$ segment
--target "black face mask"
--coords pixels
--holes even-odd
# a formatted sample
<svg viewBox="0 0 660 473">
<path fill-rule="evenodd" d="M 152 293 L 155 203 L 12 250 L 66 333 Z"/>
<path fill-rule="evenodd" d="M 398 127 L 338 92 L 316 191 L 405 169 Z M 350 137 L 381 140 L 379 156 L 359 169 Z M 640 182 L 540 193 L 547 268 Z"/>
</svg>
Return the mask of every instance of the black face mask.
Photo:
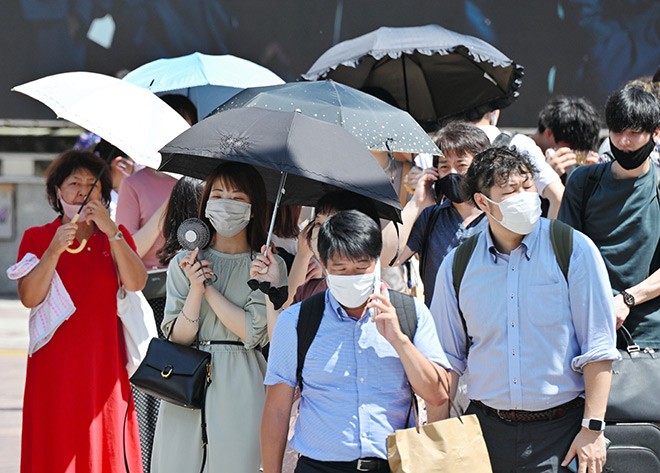
<svg viewBox="0 0 660 473">
<path fill-rule="evenodd" d="M 450 173 L 441 179 L 437 180 L 434 185 L 437 200 L 440 201 L 443 196 L 455 203 L 462 203 L 468 200 L 464 197 L 462 188 L 463 186 L 464 176 L 456 173 Z"/>
<path fill-rule="evenodd" d="M 610 138 L 610 147 L 613 157 L 624 170 L 631 170 L 637 168 L 642 165 L 649 156 L 655 147 L 655 144 L 652 135 L 647 143 L 636 151 L 625 152 L 615 147 Z"/>
</svg>

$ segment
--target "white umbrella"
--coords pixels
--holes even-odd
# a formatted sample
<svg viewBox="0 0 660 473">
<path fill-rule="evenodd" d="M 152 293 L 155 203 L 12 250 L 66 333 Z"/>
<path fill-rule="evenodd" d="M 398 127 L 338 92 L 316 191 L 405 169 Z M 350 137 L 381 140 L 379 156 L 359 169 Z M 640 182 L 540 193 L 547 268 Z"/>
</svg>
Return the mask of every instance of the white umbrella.
<svg viewBox="0 0 660 473">
<path fill-rule="evenodd" d="M 43 103 L 53 110 L 58 117 L 72 122 L 96 134 L 121 150 L 138 163 L 157 169 L 161 162 L 160 149 L 191 126 L 172 108 L 149 91 L 111 76 L 88 72 L 69 72 L 49 76 L 14 87 L 12 90 L 25 94 Z"/>
<path fill-rule="evenodd" d="M 208 55 L 196 52 L 185 56 L 155 60 L 137 68 L 125 76 L 123 80 L 147 89 L 156 94 L 161 95 L 166 93 L 179 94 L 188 97 L 198 109 L 198 116 L 200 120 L 207 116 L 214 109 L 244 89 L 250 87 L 259 87 L 284 84 L 283 80 L 268 69 L 248 60 L 230 55 Z"/>
</svg>

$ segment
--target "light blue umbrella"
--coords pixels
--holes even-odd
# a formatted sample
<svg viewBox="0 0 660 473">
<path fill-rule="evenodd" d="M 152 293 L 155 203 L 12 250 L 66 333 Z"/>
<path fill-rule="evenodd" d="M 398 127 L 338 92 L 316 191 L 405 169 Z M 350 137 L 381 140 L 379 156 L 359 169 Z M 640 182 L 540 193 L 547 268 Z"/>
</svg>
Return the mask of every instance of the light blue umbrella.
<svg viewBox="0 0 660 473">
<path fill-rule="evenodd" d="M 215 108 L 246 88 L 284 84 L 283 80 L 268 69 L 250 61 L 230 55 L 208 55 L 196 52 L 189 55 L 152 61 L 137 68 L 125 76 L 123 80 L 148 89 L 157 95 L 170 94 L 179 94 L 188 97 L 197 108 L 200 121 Z"/>
</svg>

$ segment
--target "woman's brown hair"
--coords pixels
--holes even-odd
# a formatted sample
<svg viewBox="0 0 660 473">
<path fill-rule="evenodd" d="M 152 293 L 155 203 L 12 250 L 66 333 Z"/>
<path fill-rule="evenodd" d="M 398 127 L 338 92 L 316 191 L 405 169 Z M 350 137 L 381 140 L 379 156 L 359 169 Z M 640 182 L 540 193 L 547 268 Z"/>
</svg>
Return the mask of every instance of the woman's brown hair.
<svg viewBox="0 0 660 473">
<path fill-rule="evenodd" d="M 219 178 L 223 181 L 234 186 L 238 190 L 245 193 L 249 198 L 251 205 L 252 217 L 247 227 L 247 240 L 252 251 L 258 252 L 266 242 L 268 223 L 268 209 L 265 185 L 263 179 L 257 170 L 252 166 L 247 164 L 234 162 L 226 162 L 221 164 L 207 177 L 199 209 L 199 218 L 206 223 L 213 238 L 216 232 L 210 221 L 205 215 L 206 206 L 215 180 Z"/>
<path fill-rule="evenodd" d="M 300 232 L 298 221 L 303 207 L 299 205 L 280 205 L 278 209 L 273 233 L 281 238 L 297 238 Z M 273 204 L 269 202 L 269 212 L 271 215 L 274 208 Z"/>
<path fill-rule="evenodd" d="M 112 183 L 109 169 L 103 169 L 106 165 L 105 161 L 93 153 L 86 151 L 70 150 L 64 152 L 55 159 L 49 166 L 46 171 L 46 190 L 47 198 L 51 208 L 61 215 L 63 215 L 63 210 L 57 195 L 57 189 L 61 186 L 65 179 L 78 169 L 87 169 L 92 175 L 97 176 L 102 173 L 99 181 L 101 188 L 102 203 L 108 208 L 111 198 Z"/>
</svg>

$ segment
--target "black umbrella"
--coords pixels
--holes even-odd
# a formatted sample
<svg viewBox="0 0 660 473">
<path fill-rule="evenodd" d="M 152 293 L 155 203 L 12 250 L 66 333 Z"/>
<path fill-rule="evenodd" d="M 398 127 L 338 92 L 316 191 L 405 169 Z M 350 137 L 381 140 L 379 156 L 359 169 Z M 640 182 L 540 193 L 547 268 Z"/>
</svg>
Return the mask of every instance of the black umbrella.
<svg viewBox="0 0 660 473">
<path fill-rule="evenodd" d="M 457 114 L 481 105 L 490 104 L 499 109 L 506 107 L 516 100 L 524 69 L 491 45 L 480 39 L 448 30 L 437 25 L 428 25 L 419 27 L 381 28 L 359 37 L 336 44 L 322 55 L 302 77 L 307 80 L 331 79 L 358 89 L 368 88 L 381 89 L 393 96 L 399 107 L 407 111 L 419 122 L 429 122 Z"/>
<path fill-rule="evenodd" d="M 439 150 L 433 141 L 408 113 L 368 94 L 342 84 L 329 80 L 313 82 L 297 82 L 265 87 L 247 88 L 216 109 L 213 113 L 238 108 L 250 107 L 289 112 L 300 110 L 303 114 L 323 121 L 340 125 L 364 144 L 368 148 L 373 150 L 398 152 L 440 154 Z"/>
<path fill-rule="evenodd" d="M 278 112 L 251 107 L 226 111 L 208 117 L 180 135 L 160 150 L 163 157 L 160 169 L 203 179 L 222 162 L 229 161 L 241 162 L 255 166 L 264 179 L 269 199 L 275 203 L 267 245 L 270 241 L 276 210 L 280 203 L 314 206 L 319 198 L 327 192 L 338 190 L 348 190 L 372 199 L 381 217 L 401 223 L 401 205 L 389 179 L 377 162 L 362 144 L 340 126 L 320 121 L 297 112 Z"/>
</svg>

